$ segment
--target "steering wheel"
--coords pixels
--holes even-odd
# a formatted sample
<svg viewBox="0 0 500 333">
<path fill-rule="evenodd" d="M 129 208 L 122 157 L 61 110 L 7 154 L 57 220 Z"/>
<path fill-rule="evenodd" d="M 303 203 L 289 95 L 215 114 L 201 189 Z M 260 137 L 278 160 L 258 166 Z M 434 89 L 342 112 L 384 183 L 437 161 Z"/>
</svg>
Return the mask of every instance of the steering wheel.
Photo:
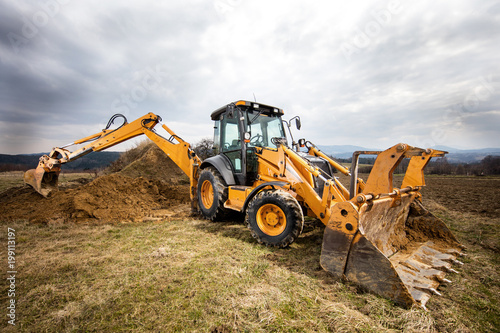
<svg viewBox="0 0 500 333">
<path fill-rule="evenodd" d="M 263 136 L 261 134 L 257 134 L 250 139 L 250 143 L 255 146 L 262 146 L 263 144 Z"/>
</svg>

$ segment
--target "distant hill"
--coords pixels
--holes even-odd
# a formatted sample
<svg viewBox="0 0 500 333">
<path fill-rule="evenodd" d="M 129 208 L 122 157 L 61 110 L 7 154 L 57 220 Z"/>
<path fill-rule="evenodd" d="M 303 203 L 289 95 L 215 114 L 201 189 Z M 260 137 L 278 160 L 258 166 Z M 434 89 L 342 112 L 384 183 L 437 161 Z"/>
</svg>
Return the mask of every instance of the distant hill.
<svg viewBox="0 0 500 333">
<path fill-rule="evenodd" d="M 103 168 L 108 166 L 119 158 L 122 153 L 120 152 L 105 151 L 91 153 L 63 166 L 63 170 L 91 170 Z M 445 146 L 436 146 L 431 148 L 450 152 L 446 156 L 449 163 L 474 163 L 479 162 L 487 156 L 500 156 L 500 148 L 488 148 L 482 149 L 462 150 Z M 37 154 L 22 154 L 16 155 L 0 154 L 0 171 L 26 170 L 36 168 L 39 158 L 43 153 Z M 369 151 L 373 150 L 378 151 L 383 150 L 379 148 L 369 148 L 351 145 L 321 145 L 317 147 L 323 152 L 336 158 L 351 158 L 354 151 Z"/>
<path fill-rule="evenodd" d="M 487 156 L 489 155 L 496 156 L 500 156 L 500 148 L 489 148 L 479 149 L 463 150 L 445 146 L 434 146 L 433 149 L 443 150 L 449 152 L 446 156 L 448 161 L 451 163 L 472 163 L 479 162 Z M 350 145 L 322 145 L 317 147 L 325 153 L 337 158 L 351 158 L 354 151 L 384 150 L 379 148 L 368 148 Z"/>
<path fill-rule="evenodd" d="M 432 149 L 437 149 L 441 150 L 448 151 L 447 158 L 450 163 L 472 163 L 479 162 L 487 156 L 489 155 L 494 156 L 500 156 L 500 148 L 487 148 L 481 149 L 463 150 L 445 146 L 436 146 Z"/>
<path fill-rule="evenodd" d="M 90 170 L 99 169 L 107 166 L 118 159 L 122 153 L 120 152 L 94 152 L 80 158 L 63 166 L 63 170 Z M 24 171 L 30 169 L 37 168 L 39 157 L 48 153 L 42 153 L 38 154 L 24 154 L 16 155 L 0 154 L 0 171 L 9 171 L 20 170 Z"/>
<path fill-rule="evenodd" d="M 318 148 L 323 152 L 328 155 L 330 155 L 337 158 L 348 158 L 352 157 L 353 152 L 356 151 L 378 151 L 382 149 L 374 148 L 367 148 L 359 146 L 349 145 L 319 145 Z"/>
</svg>

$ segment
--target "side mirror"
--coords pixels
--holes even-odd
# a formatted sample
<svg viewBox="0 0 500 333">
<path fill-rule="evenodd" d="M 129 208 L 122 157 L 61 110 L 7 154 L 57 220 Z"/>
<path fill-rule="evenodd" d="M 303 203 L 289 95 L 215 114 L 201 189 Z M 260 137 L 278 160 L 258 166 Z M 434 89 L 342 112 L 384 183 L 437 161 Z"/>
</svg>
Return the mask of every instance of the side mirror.
<svg viewBox="0 0 500 333">
<path fill-rule="evenodd" d="M 234 117 L 234 104 L 231 104 L 226 107 L 227 117 L 229 119 L 233 119 Z"/>
<path fill-rule="evenodd" d="M 295 120 L 296 126 L 299 131 L 301 128 L 301 123 L 300 118 L 297 117 Z"/>
</svg>

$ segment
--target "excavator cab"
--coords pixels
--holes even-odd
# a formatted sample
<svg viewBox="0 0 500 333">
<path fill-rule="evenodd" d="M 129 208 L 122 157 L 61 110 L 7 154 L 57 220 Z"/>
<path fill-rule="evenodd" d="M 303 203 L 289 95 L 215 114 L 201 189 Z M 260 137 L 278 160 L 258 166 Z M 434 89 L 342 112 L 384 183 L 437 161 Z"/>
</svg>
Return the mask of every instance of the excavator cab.
<svg viewBox="0 0 500 333">
<path fill-rule="evenodd" d="M 227 164 L 231 169 L 235 181 L 235 185 L 251 185 L 255 180 L 257 176 L 257 167 L 256 148 L 266 148 L 277 149 L 280 142 L 286 142 L 286 138 L 282 120 L 283 110 L 263 104 L 246 101 L 239 101 L 215 110 L 211 115 L 211 119 L 215 121 L 214 130 L 214 149 L 217 154 L 226 160 Z"/>
</svg>

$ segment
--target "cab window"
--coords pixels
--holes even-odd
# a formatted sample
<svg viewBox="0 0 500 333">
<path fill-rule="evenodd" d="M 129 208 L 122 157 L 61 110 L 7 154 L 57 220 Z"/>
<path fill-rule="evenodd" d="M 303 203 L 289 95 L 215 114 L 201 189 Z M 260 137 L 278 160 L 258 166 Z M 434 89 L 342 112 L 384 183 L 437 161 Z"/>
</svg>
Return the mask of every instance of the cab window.
<svg viewBox="0 0 500 333">
<path fill-rule="evenodd" d="M 251 124 L 250 124 L 249 128 L 251 135 L 250 143 L 247 145 L 250 147 L 264 147 L 277 148 L 277 146 L 273 143 L 271 139 L 275 137 L 281 138 L 285 137 L 282 123 L 281 118 L 277 117 L 271 117 L 263 114 L 259 114 L 261 115 L 255 116 L 250 115 Z"/>
<path fill-rule="evenodd" d="M 221 149 L 222 153 L 228 157 L 232 164 L 235 172 L 241 172 L 242 168 L 241 165 L 242 159 L 241 150 L 242 146 L 237 117 L 231 117 L 223 116 L 221 120 L 220 137 L 221 135 Z"/>
</svg>

